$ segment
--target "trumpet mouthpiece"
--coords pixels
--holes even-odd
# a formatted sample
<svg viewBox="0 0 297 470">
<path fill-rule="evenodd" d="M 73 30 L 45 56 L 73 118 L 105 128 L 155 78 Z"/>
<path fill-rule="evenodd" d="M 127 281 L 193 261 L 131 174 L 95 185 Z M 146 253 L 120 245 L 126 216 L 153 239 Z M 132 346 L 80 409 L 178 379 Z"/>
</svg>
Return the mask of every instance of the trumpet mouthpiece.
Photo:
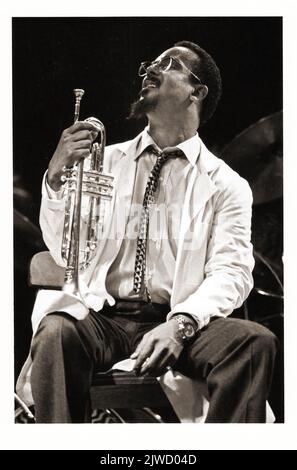
<svg viewBox="0 0 297 470">
<path fill-rule="evenodd" d="M 77 98 L 81 99 L 84 94 L 84 90 L 82 89 L 74 89 L 73 91 L 76 98 Z"/>
</svg>

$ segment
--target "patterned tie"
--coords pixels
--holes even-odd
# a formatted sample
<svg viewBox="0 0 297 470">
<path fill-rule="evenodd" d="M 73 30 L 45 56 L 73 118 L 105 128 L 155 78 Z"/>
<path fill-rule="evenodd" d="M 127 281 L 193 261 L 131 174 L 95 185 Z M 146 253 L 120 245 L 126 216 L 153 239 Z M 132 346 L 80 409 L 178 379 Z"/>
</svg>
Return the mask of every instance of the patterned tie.
<svg viewBox="0 0 297 470">
<path fill-rule="evenodd" d="M 139 232 L 137 242 L 136 256 L 134 274 L 134 282 L 133 289 L 135 293 L 139 293 L 144 282 L 146 293 L 149 301 L 151 301 L 150 293 L 147 288 L 145 276 L 146 272 L 146 255 L 147 241 L 149 222 L 149 211 L 150 207 L 154 202 L 154 195 L 157 189 L 161 170 L 164 164 L 169 158 L 183 155 L 182 151 L 178 149 L 170 152 L 160 152 L 151 145 L 148 149 L 157 155 L 157 160 L 149 176 L 146 187 L 143 202 L 142 212 L 141 215 Z"/>
</svg>

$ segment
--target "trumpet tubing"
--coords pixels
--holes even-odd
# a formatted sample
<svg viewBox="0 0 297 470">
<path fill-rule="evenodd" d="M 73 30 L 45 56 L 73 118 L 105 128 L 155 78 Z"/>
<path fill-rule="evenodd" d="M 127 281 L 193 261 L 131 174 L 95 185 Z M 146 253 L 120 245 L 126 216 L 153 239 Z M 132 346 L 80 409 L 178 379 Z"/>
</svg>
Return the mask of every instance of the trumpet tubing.
<svg viewBox="0 0 297 470">
<path fill-rule="evenodd" d="M 103 172 L 106 137 L 105 127 L 101 121 L 93 117 L 84 120 L 95 125 L 99 132 L 99 142 L 93 142 L 89 158 L 79 162 L 70 168 L 66 168 L 63 175 L 65 204 L 65 213 L 61 253 L 66 266 L 63 290 L 75 296 L 83 302 L 79 287 L 79 275 L 81 271 L 87 268 L 94 257 L 101 237 L 104 221 L 105 204 L 111 200 L 113 176 Z M 79 121 L 80 103 L 85 90 L 79 89 L 74 89 L 75 99 L 74 123 Z M 86 216 L 83 221 L 81 217 L 82 207 Z M 85 236 L 81 242 L 81 231 Z"/>
</svg>

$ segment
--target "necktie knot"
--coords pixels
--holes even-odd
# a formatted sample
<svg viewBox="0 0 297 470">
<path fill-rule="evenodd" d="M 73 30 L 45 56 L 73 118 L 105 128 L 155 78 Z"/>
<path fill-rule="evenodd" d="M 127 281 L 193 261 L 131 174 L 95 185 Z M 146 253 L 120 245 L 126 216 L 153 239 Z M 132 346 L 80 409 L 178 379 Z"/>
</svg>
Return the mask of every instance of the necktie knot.
<svg viewBox="0 0 297 470">
<path fill-rule="evenodd" d="M 157 157 L 157 161 L 164 162 L 169 158 L 180 157 L 180 158 L 184 157 L 184 152 L 180 149 L 176 147 L 168 147 L 166 148 L 162 151 L 158 149 L 153 145 L 148 146 L 148 150 L 155 154 Z"/>
</svg>

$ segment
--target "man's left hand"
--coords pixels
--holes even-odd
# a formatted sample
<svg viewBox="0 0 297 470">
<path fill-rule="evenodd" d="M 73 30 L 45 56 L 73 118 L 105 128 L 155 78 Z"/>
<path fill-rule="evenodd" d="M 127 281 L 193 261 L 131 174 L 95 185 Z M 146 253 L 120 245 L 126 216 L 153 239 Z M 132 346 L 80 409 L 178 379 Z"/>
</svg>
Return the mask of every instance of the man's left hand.
<svg viewBox="0 0 297 470">
<path fill-rule="evenodd" d="M 143 375 L 147 373 L 154 376 L 159 376 L 166 372 L 166 368 L 173 366 L 180 355 L 184 347 L 183 341 L 178 336 L 178 323 L 172 319 L 159 325 L 149 332 L 145 334 L 134 352 L 130 357 L 136 360 L 134 367 L 134 371 L 138 374 Z"/>
</svg>

